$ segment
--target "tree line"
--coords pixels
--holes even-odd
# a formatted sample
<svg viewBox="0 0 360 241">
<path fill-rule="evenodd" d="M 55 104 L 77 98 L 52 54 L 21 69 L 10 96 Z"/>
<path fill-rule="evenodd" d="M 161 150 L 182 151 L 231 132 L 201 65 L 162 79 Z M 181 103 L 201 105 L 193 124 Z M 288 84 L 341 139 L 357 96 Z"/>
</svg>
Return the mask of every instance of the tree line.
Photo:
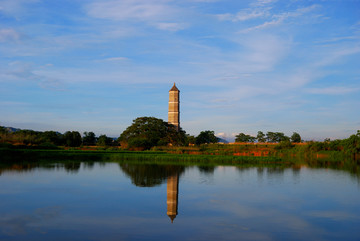
<svg viewBox="0 0 360 241">
<path fill-rule="evenodd" d="M 270 131 L 265 134 L 261 131 L 258 131 L 257 136 L 253 136 L 242 133 L 239 133 L 239 134 L 235 136 L 235 142 L 239 142 L 252 143 L 256 142 L 262 143 L 266 142 L 273 143 L 287 142 L 300 143 L 302 140 L 300 134 L 294 131 L 291 137 L 286 136 L 284 133 L 280 132 L 270 132 Z"/>
<path fill-rule="evenodd" d="M 6 127 L 0 126 L 0 142 L 6 142 L 14 144 L 49 146 L 66 146 L 70 147 L 89 146 L 120 146 L 125 149 L 132 149 L 145 150 L 150 149 L 155 146 L 164 146 L 169 145 L 178 146 L 199 145 L 219 142 L 219 138 L 215 136 L 214 131 L 206 130 L 200 132 L 198 136 L 189 135 L 182 129 L 177 130 L 175 126 L 155 117 L 140 117 L 135 119 L 131 125 L 115 140 L 105 135 L 96 136 L 93 132 L 84 132 L 82 136 L 78 131 L 68 131 L 63 134 L 53 131 L 46 131 L 42 132 L 30 130 L 18 130 L 11 133 Z M 255 142 L 262 143 L 266 142 L 277 143 L 280 149 L 287 149 L 295 146 L 291 143 L 298 143 L 302 142 L 301 136 L 297 132 L 293 132 L 292 136 L 288 137 L 281 132 L 268 132 L 265 134 L 259 130 L 256 137 L 242 133 L 237 134 L 235 142 L 240 142 L 251 143 Z M 340 140 L 334 140 L 326 139 L 322 142 L 309 142 L 307 146 L 310 150 L 315 151 L 327 150 L 340 151 L 350 154 L 360 154 L 360 130 L 357 134 L 353 135 L 346 139 Z"/>
<path fill-rule="evenodd" d="M 117 146 L 121 145 L 123 148 L 144 150 L 149 149 L 155 146 L 164 146 L 168 145 L 179 146 L 187 146 L 193 144 L 199 145 L 207 143 L 217 143 L 219 139 L 215 136 L 214 131 L 207 130 L 201 132 L 197 137 L 189 135 L 182 129 L 177 130 L 173 125 L 160 119 L 153 117 L 140 117 L 135 119 L 131 125 L 115 140 L 105 135 L 95 136 L 94 132 L 84 132 L 82 136 L 78 131 L 68 131 L 63 134 L 55 131 L 45 131 L 43 132 L 31 130 L 23 130 L 9 131 L 6 127 L 0 126 L 0 142 L 6 142 L 14 144 L 50 146 L 65 146 L 69 147 L 90 146 Z"/>
<path fill-rule="evenodd" d="M 43 131 L 45 132 L 30 130 L 22 130 L 10 131 L 6 128 L 0 125 L 0 142 L 6 142 L 14 144 L 30 145 L 55 146 L 59 146 L 78 147 L 82 145 L 91 146 L 108 146 L 117 145 L 117 143 L 111 138 L 101 134 L 98 138 L 93 132 L 84 132 L 82 137 L 78 131 L 68 131 L 63 134 L 58 132 L 52 131 Z"/>
</svg>

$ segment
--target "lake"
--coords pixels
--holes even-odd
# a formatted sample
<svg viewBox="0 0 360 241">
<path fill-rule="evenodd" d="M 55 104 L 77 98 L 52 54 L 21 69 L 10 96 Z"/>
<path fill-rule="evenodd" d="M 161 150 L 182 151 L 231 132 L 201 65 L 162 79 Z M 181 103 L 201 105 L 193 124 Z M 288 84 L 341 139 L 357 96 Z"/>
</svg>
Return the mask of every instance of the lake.
<svg viewBox="0 0 360 241">
<path fill-rule="evenodd" d="M 148 164 L 134 164 L 123 162 L 68 162 L 64 163 L 34 164 L 14 164 L 0 168 L 0 240 L 360 240 L 360 176 L 347 171 L 325 168 L 311 168 L 304 166 L 297 166 L 292 168 L 276 167 L 206 166 L 191 166 Z"/>
</svg>

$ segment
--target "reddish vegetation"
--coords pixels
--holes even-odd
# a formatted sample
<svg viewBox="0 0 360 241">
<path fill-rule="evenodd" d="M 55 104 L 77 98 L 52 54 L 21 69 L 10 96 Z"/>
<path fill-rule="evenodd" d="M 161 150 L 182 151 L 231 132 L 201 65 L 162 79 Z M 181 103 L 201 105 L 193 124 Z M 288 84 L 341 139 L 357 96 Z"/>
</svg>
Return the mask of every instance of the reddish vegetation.
<svg viewBox="0 0 360 241">
<path fill-rule="evenodd" d="M 238 152 L 232 154 L 235 156 L 269 156 L 269 151 L 250 151 L 246 152 Z"/>
</svg>

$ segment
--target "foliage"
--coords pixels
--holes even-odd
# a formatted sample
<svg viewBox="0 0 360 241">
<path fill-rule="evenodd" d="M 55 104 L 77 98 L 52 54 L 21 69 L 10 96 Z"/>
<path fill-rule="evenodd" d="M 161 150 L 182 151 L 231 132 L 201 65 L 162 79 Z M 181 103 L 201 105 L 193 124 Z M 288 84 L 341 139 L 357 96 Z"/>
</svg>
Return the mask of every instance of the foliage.
<svg viewBox="0 0 360 241">
<path fill-rule="evenodd" d="M 149 149 L 154 146 L 167 145 L 169 144 L 174 145 L 184 145 L 186 142 L 186 136 L 185 132 L 181 128 L 178 132 L 174 126 L 160 119 L 153 117 L 140 117 L 132 121 L 134 122 L 122 133 L 118 139 L 119 142 L 124 144 L 131 148 L 137 148 Z"/>
<path fill-rule="evenodd" d="M 273 143 L 275 143 L 283 141 L 289 140 L 289 137 L 285 136 L 284 133 L 280 132 L 267 132 L 266 137 L 267 141 Z"/>
<path fill-rule="evenodd" d="M 83 140 L 83 145 L 91 146 L 96 144 L 96 137 L 94 133 L 95 132 L 84 132 L 83 135 L 84 133 Z"/>
<path fill-rule="evenodd" d="M 301 137 L 299 133 L 295 132 L 293 132 L 292 136 L 290 137 L 292 138 L 290 138 L 293 143 L 300 143 L 301 141 Z"/>
<path fill-rule="evenodd" d="M 64 135 L 64 143 L 66 146 L 73 147 L 77 147 L 81 145 L 82 141 L 82 139 L 80 133 L 76 131 L 66 131 Z"/>
<path fill-rule="evenodd" d="M 197 136 L 195 141 L 196 145 L 205 144 L 213 143 L 217 143 L 218 142 L 218 138 L 215 136 L 214 131 L 207 130 L 205 131 L 201 131 L 199 135 Z"/>
<path fill-rule="evenodd" d="M 50 143 L 54 145 L 61 145 L 62 143 L 62 135 L 60 133 L 53 131 L 46 131 L 41 134 L 41 143 Z"/>
<path fill-rule="evenodd" d="M 261 131 L 258 131 L 256 139 L 258 140 L 258 142 L 262 143 L 266 142 L 266 138 L 265 134 Z"/>
<path fill-rule="evenodd" d="M 343 145 L 344 149 L 347 154 L 356 155 L 360 154 L 360 129 L 359 131 L 358 129 L 357 134 L 352 135 L 348 138 L 343 140 Z"/>
<path fill-rule="evenodd" d="M 256 138 L 252 136 L 242 133 L 239 133 L 239 134 L 234 137 L 236 137 L 235 142 L 251 142 L 251 143 L 255 142 Z"/>
<path fill-rule="evenodd" d="M 187 140 L 188 144 L 195 144 L 196 142 L 196 137 L 192 135 L 186 135 Z"/>
<path fill-rule="evenodd" d="M 113 139 L 108 137 L 105 135 L 100 135 L 96 143 L 97 146 L 108 146 L 112 145 Z"/>
<path fill-rule="evenodd" d="M 279 150 L 282 149 L 290 149 L 294 147 L 294 145 L 289 141 L 291 140 L 282 140 L 284 141 L 280 141 L 278 145 L 275 146 L 275 149 Z"/>
</svg>

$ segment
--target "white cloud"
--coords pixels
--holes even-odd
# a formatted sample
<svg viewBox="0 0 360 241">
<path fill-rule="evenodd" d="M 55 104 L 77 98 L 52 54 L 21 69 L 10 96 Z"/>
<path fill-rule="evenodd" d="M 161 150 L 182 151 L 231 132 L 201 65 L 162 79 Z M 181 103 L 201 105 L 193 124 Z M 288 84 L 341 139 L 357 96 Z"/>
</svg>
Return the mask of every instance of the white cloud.
<svg viewBox="0 0 360 241">
<path fill-rule="evenodd" d="M 131 19 L 141 21 L 145 21 L 157 19 L 162 18 L 170 14 L 174 11 L 170 6 L 166 4 L 166 1 L 154 1 L 132 0 L 118 0 L 116 1 L 100 1 L 92 3 L 87 6 L 88 14 L 93 17 L 100 18 L 115 20 L 122 20 Z"/>
<path fill-rule="evenodd" d="M 240 11 L 235 14 L 226 13 L 224 14 L 219 14 L 215 15 L 219 20 L 223 21 L 227 20 L 228 21 L 238 22 L 239 21 L 244 21 L 253 19 L 262 18 L 269 16 L 270 13 L 268 12 L 272 9 L 269 7 L 257 7 L 253 8 L 247 8 Z"/>
<path fill-rule="evenodd" d="M 185 29 L 186 24 L 179 23 L 163 22 L 160 23 L 155 24 L 155 27 L 156 25 L 158 29 L 170 31 L 177 31 Z"/>
<path fill-rule="evenodd" d="M 279 14 L 275 14 L 271 16 L 271 20 L 263 23 L 259 25 L 242 30 L 240 33 L 246 33 L 255 30 L 267 28 L 269 27 L 278 25 L 283 23 L 287 20 L 293 18 L 297 18 L 302 16 L 318 8 L 320 6 L 315 4 L 310 6 L 302 8 L 298 8 L 297 10 L 293 11 L 286 12 Z"/>
<path fill-rule="evenodd" d="M 41 0 L 0 0 L 0 12 L 14 17 L 18 19 L 19 18 L 24 14 L 27 14 L 26 7 L 26 5 L 38 2 Z"/>
<path fill-rule="evenodd" d="M 16 31 L 15 30 L 10 28 L 11 29 L 0 29 L 0 42 L 8 42 L 6 41 L 15 42 L 13 41 L 18 42 L 20 40 L 21 36 L 21 34 Z"/>
<path fill-rule="evenodd" d="M 354 88 L 338 86 L 331 86 L 333 87 L 316 88 L 312 88 L 306 89 L 307 94 L 308 93 L 315 94 L 334 95 L 342 95 L 354 92 L 358 92 L 360 89 L 358 88 Z"/>
<path fill-rule="evenodd" d="M 33 64 L 20 62 L 11 62 L 6 71 L 0 71 L 0 76 L 2 77 L 1 82 L 18 81 L 23 81 L 28 82 L 30 81 L 35 83 L 42 88 L 45 89 L 61 91 L 65 89 L 64 83 L 59 78 L 50 76 L 44 75 L 39 71 L 34 70 Z"/>
<path fill-rule="evenodd" d="M 318 61 L 313 65 L 318 67 L 331 65 L 332 64 L 347 56 L 358 54 L 360 53 L 360 46 L 355 45 L 349 46 L 345 46 L 341 45 L 340 47 L 334 48 L 336 47 L 332 45 L 330 49 L 326 48 L 326 50 L 321 60 Z"/>
<path fill-rule="evenodd" d="M 105 61 L 123 61 L 130 60 L 128 58 L 124 57 L 110 57 L 112 58 L 107 58 L 103 60 Z"/>
<path fill-rule="evenodd" d="M 115 0 L 111 1 L 97 1 L 86 6 L 86 10 L 88 15 L 95 18 L 106 19 L 116 21 L 126 21 L 141 22 L 162 30 L 173 31 L 183 30 L 187 25 L 183 23 L 178 23 L 177 20 L 180 11 L 181 11 L 179 7 L 171 6 L 170 1 L 164 0 L 155 1 L 149 0 L 148 1 L 142 0 Z"/>
<path fill-rule="evenodd" d="M 259 0 L 253 3 L 252 4 L 252 5 L 257 6 L 262 6 L 277 2 L 277 0 Z"/>
<path fill-rule="evenodd" d="M 268 13 L 267 9 L 257 9 L 253 10 L 251 12 L 243 11 L 237 13 L 233 21 L 243 21 L 251 19 L 263 17 L 268 15 Z"/>
</svg>

